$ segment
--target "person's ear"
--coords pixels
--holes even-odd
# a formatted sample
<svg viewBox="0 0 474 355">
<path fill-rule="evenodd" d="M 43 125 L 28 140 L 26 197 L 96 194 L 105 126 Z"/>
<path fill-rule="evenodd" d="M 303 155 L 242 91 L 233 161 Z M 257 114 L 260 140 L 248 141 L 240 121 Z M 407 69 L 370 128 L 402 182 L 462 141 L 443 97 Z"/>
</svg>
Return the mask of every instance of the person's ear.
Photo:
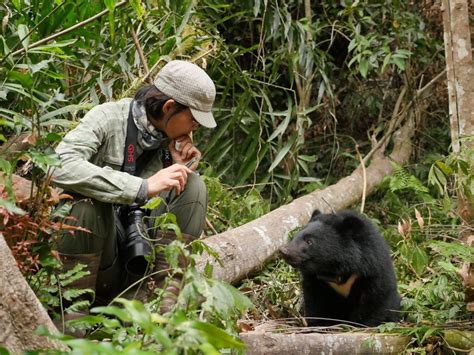
<svg viewBox="0 0 474 355">
<path fill-rule="evenodd" d="M 168 114 L 166 113 L 170 112 L 171 108 L 174 106 L 175 102 L 173 99 L 170 99 L 166 101 L 162 107 L 162 111 L 164 114 Z"/>
</svg>

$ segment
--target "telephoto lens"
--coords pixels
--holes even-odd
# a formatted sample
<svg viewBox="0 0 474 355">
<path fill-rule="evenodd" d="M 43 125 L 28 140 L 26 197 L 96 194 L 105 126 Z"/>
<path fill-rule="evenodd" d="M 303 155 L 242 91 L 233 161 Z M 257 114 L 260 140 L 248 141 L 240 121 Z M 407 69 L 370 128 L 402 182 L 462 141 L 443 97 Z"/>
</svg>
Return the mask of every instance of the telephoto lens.
<svg viewBox="0 0 474 355">
<path fill-rule="evenodd" d="M 143 219 L 144 219 L 145 214 L 136 203 L 129 206 L 127 217 L 125 256 L 125 267 L 127 272 L 134 278 L 139 278 L 144 276 L 149 262 L 144 257 L 152 255 L 152 248 L 149 241 L 146 239 L 147 235 L 146 226 Z"/>
</svg>

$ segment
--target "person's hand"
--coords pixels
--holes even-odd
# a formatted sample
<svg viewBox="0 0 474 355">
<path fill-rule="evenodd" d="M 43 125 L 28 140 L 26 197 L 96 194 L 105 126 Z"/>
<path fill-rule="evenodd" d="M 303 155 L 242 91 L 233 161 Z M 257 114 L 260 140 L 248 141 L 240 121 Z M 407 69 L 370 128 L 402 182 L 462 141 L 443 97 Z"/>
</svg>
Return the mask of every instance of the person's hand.
<svg viewBox="0 0 474 355">
<path fill-rule="evenodd" d="M 167 168 L 162 169 L 147 179 L 148 187 L 148 196 L 149 198 L 153 197 L 163 191 L 169 191 L 175 189 L 178 196 L 184 189 L 186 184 L 187 178 L 187 174 L 193 171 L 183 165 L 179 164 L 174 164 Z"/>
<path fill-rule="evenodd" d="M 190 167 L 191 170 L 196 170 L 199 164 L 199 161 L 201 157 L 201 153 L 194 145 L 190 137 L 186 135 L 172 140 L 169 145 L 169 149 L 173 159 L 173 161 L 179 164 L 185 164 L 191 160 L 192 158 L 196 158 L 196 160 Z M 179 148 L 175 149 L 178 144 Z"/>
</svg>

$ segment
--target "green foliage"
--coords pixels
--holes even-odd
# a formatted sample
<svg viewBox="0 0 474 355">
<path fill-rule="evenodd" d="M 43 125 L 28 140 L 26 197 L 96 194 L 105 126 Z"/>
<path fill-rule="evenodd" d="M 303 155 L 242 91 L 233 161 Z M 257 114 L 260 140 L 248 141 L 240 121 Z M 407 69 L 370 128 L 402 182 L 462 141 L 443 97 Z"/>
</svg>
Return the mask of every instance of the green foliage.
<svg viewBox="0 0 474 355">
<path fill-rule="evenodd" d="M 144 72 L 129 32 L 134 28 L 149 66 L 158 68 L 171 58 L 191 59 L 206 67 L 216 84 L 218 95 L 215 107 L 218 129 L 198 131 L 194 138 L 204 153 L 209 194 L 209 221 L 217 233 L 248 222 L 298 195 L 337 180 L 359 163 L 354 146 L 359 145 L 362 153 L 370 150 L 366 132 L 377 138 L 384 131 L 401 87 L 418 88 L 443 69 L 441 38 L 434 38 L 421 14 L 421 3 L 386 0 L 366 1 L 312 2 L 312 18 L 306 18 L 301 0 L 279 0 L 224 2 L 216 0 L 131 1 L 117 9 L 118 0 L 76 1 L 7 0 L 0 4 L 1 29 L 0 38 L 0 142 L 25 132 L 37 142 L 17 154 L 3 148 L 0 167 L 5 176 L 0 208 L 3 219 L 39 233 L 41 243 L 24 255 L 27 269 L 37 270 L 29 281 L 44 303 L 56 307 L 60 296 L 48 286 L 69 280 L 49 277 L 57 261 L 51 254 L 51 244 L 67 211 L 43 200 L 48 197 L 49 169 L 58 163 L 51 149 L 84 112 L 98 103 L 132 95 Z M 462 261 L 472 259 L 472 253 L 456 243 L 459 223 L 455 210 L 460 204 L 458 197 L 472 198 L 472 159 L 452 155 L 438 160 L 433 166 L 394 167 L 395 175 L 385 181 L 368 205 L 384 227 L 399 224 L 399 231 L 388 227 L 385 233 L 393 248 L 407 319 L 419 323 L 412 333 L 420 344 L 438 331 L 432 324 L 463 318 L 462 287 L 455 273 Z M 93 352 L 97 353 L 178 351 L 215 353 L 219 349 L 241 347 L 233 339 L 236 315 L 250 305 L 232 287 L 209 279 L 210 265 L 205 276 L 197 273 L 192 265 L 183 271 L 187 279 L 176 309 L 165 320 L 155 315 L 160 293 L 155 304 L 121 301 L 84 320 L 85 326 L 99 328 L 91 334 L 103 341 L 65 339 L 76 353 Z M 298 276 L 285 264 L 278 261 L 242 287 L 258 307 L 254 313 L 257 318 L 297 316 L 299 301 Z M 437 95 L 429 98 L 430 122 L 417 146 L 420 151 L 441 149 L 445 154 L 447 111 Z M 13 198 L 11 175 L 24 165 L 24 157 L 34 166 L 26 172 L 39 192 L 24 206 Z M 27 49 L 29 45 L 96 15 L 107 8 L 109 14 L 45 44 Z M 190 252 L 175 244 L 166 251 L 171 263 L 179 269 L 176 257 Z M 17 256 L 31 240 L 21 239 L 27 234 L 14 231 L 9 235 L 21 236 Z M 80 299 L 83 291 L 64 292 L 72 301 Z M 453 189 L 460 187 L 463 196 L 453 197 Z M 159 221 L 173 227 L 173 219 Z M 193 248 L 205 251 L 205 247 L 194 243 Z M 427 161 L 417 156 L 416 161 Z"/>
<path fill-rule="evenodd" d="M 258 319 L 266 319 L 295 318 L 302 316 L 302 294 L 300 286 L 300 277 L 297 271 L 281 259 L 279 259 L 268 264 L 258 275 L 251 279 L 245 280 L 240 287 L 240 290 L 250 298 L 255 306 L 252 317 Z"/>
<path fill-rule="evenodd" d="M 57 273 L 60 268 L 60 264 L 58 260 L 54 259 L 49 266 L 54 268 L 52 273 L 51 269 L 43 267 L 41 271 L 31 276 L 29 282 L 38 298 L 44 306 L 46 306 L 53 318 L 59 318 L 62 314 L 87 310 L 91 305 L 91 301 L 94 297 L 94 291 L 91 289 L 78 289 L 70 286 L 71 284 L 91 273 L 85 270 L 87 265 L 78 264 L 73 268 L 63 273 Z"/>
<path fill-rule="evenodd" d="M 458 239 L 461 230 L 460 221 L 450 210 L 457 204 L 450 199 L 455 200 L 455 196 L 448 197 L 449 204 L 439 203 L 437 199 L 438 195 L 436 190 L 431 191 L 422 184 L 420 180 L 405 169 L 394 165 L 395 172 L 393 176 L 389 177 L 384 185 L 385 193 L 383 205 L 378 207 L 390 209 L 390 213 L 385 216 L 388 223 L 393 222 L 398 224 L 398 229 L 392 228 L 385 229 L 385 237 L 390 241 L 397 270 L 400 291 L 402 295 L 402 307 L 405 320 L 418 324 L 426 324 L 441 325 L 449 321 L 466 319 L 463 286 L 458 274 L 463 262 L 474 260 L 474 255 L 471 248 L 461 244 Z M 430 170 L 439 165 L 436 161 Z M 419 170 L 426 171 L 420 165 Z"/>
<path fill-rule="evenodd" d="M 474 150 L 467 147 L 465 147 L 462 157 L 460 154 L 452 154 L 442 159 L 437 160 L 431 167 L 428 177 L 428 180 L 431 185 L 436 186 L 441 195 L 446 195 L 451 190 L 459 191 L 467 201 L 472 201 L 474 197 L 474 173 L 472 161 L 473 161 Z"/>
<path fill-rule="evenodd" d="M 239 226 L 255 219 L 269 212 L 270 210 L 269 202 L 262 197 L 257 186 L 253 187 L 245 186 L 240 189 L 222 184 L 218 178 L 209 177 L 207 173 L 208 169 L 203 177 L 208 189 L 209 196 L 208 205 L 208 219 L 216 232 L 221 232 Z"/>
<path fill-rule="evenodd" d="M 243 344 L 236 336 L 236 321 L 241 314 L 253 306 L 249 300 L 229 284 L 210 278 L 211 269 L 205 274 L 198 272 L 195 267 L 196 252 L 209 251 L 201 241 L 192 242 L 191 249 L 187 248 L 178 240 L 167 246 L 165 253 L 174 273 L 184 275 L 183 281 L 184 285 L 171 312 L 163 316 L 158 313 L 159 305 L 163 295 L 161 289 L 156 289 L 155 297 L 148 303 L 144 304 L 137 300 L 129 300 L 121 298 L 114 299 L 111 305 L 92 308 L 90 315 L 68 322 L 68 326 L 74 329 L 87 329 L 91 332 L 86 339 L 71 339 L 67 337 L 59 337 L 62 342 L 71 347 L 73 353 L 96 352 L 109 354 L 122 353 L 163 353 L 167 354 L 194 353 L 218 354 L 219 350 L 240 351 L 244 348 Z M 179 262 L 183 257 L 187 259 L 187 263 Z"/>
</svg>

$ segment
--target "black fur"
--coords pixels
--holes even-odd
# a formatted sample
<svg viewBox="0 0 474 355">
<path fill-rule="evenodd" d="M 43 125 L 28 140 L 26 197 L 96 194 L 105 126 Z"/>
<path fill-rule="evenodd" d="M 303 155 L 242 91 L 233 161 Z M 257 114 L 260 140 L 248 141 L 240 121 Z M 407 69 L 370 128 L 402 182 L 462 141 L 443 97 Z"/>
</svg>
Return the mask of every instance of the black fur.
<svg viewBox="0 0 474 355">
<path fill-rule="evenodd" d="M 315 210 L 309 223 L 288 245 L 281 249 L 281 253 L 287 262 L 301 272 L 306 317 L 317 317 L 335 319 L 372 326 L 376 326 L 384 322 L 394 322 L 399 320 L 400 298 L 398 293 L 395 273 L 388 247 L 384 239 L 370 221 L 353 211 L 345 211 L 333 214 L 323 214 Z M 330 281 L 343 284 L 353 273 L 357 276 L 346 298 L 329 285 Z M 342 323 L 338 321 L 308 319 L 308 324 L 314 326 L 323 326 Z"/>
</svg>

